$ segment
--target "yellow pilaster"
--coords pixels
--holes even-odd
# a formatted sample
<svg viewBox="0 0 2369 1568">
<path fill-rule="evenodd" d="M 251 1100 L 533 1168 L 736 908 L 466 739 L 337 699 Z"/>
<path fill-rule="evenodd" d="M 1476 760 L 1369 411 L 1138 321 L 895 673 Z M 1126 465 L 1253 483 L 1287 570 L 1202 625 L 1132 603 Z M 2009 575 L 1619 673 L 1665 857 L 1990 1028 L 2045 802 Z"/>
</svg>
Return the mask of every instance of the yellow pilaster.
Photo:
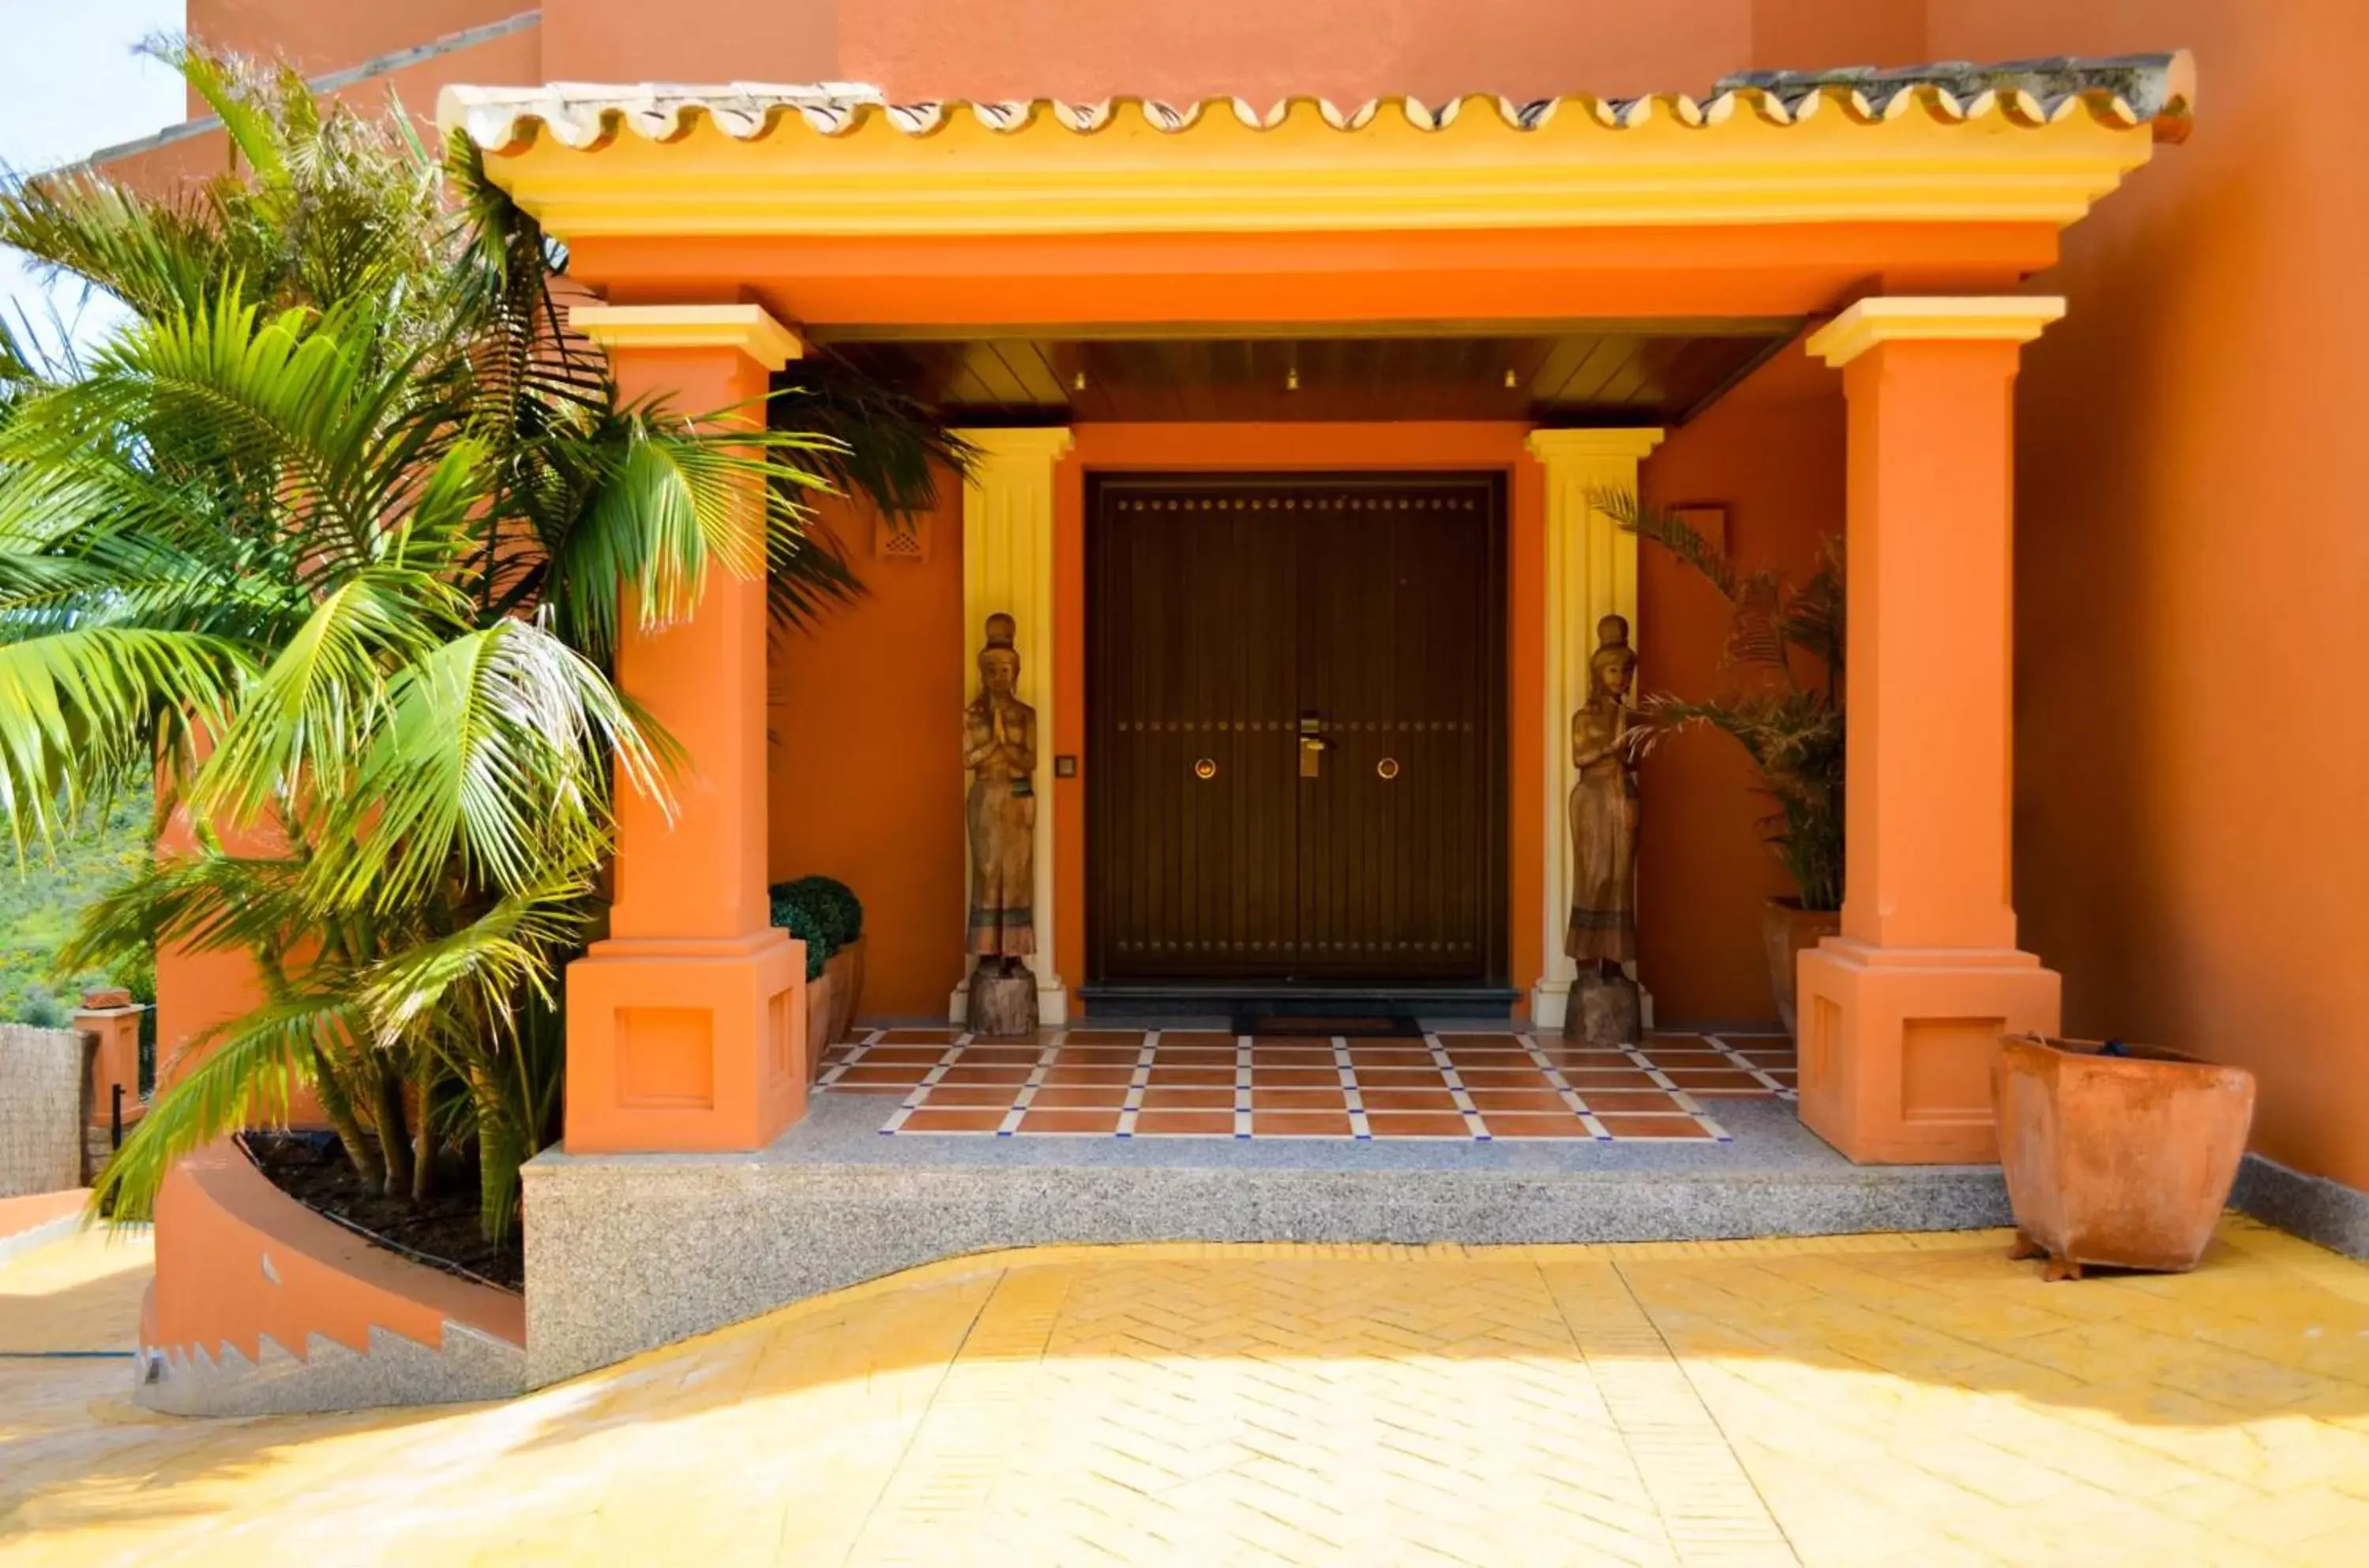
<svg viewBox="0 0 2369 1568">
<path fill-rule="evenodd" d="M 1645 634 L 1637 624 L 1637 541 L 1590 502 L 1599 490 L 1636 491 L 1639 463 L 1663 441 L 1660 429 L 1538 430 L 1530 433 L 1527 448 L 1545 470 L 1544 764 L 1523 808 L 1543 813 L 1547 863 L 1542 879 L 1542 965 L 1530 999 L 1533 1025 L 1548 1029 L 1562 1025 L 1575 968 L 1562 948 L 1569 907 L 1570 847 L 1567 804 L 1574 781 L 1569 734 L 1574 711 L 1586 700 L 1588 665 L 1600 616 L 1616 612 L 1629 619 L 1635 642 Z"/>
<path fill-rule="evenodd" d="M 1017 695 L 1036 709 L 1037 736 L 1033 910 L 1036 950 L 1029 962 L 1037 980 L 1040 1020 L 1048 1026 L 1066 1023 L 1067 990 L 1056 968 L 1055 828 L 1056 793 L 1050 786 L 1049 761 L 1056 724 L 1054 526 L 1055 468 L 1074 440 L 1067 429 L 968 429 L 958 432 L 978 453 L 964 496 L 964 691 L 977 691 L 976 657 L 988 616 L 1001 612 L 1013 616 L 1020 667 Z M 950 1002 L 950 1018 L 961 1023 L 966 991 L 958 985 Z"/>
</svg>

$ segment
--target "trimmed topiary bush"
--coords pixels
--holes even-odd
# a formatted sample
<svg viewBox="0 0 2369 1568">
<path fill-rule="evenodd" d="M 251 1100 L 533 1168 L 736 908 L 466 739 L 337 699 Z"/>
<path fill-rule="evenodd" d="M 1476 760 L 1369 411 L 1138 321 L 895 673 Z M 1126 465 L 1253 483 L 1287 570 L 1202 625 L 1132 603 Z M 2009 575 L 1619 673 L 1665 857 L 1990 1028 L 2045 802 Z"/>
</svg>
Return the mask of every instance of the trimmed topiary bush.
<svg viewBox="0 0 2369 1568">
<path fill-rule="evenodd" d="M 822 921 L 807 904 L 775 894 L 772 906 L 772 923 L 784 930 L 793 938 L 806 942 L 807 979 L 811 981 L 820 977 L 827 962 L 836 949 Z"/>
<path fill-rule="evenodd" d="M 785 900 L 808 910 L 830 935 L 833 951 L 841 950 L 863 935 L 863 906 L 847 885 L 826 876 L 810 876 L 775 886 L 771 891 L 777 910 Z"/>
</svg>

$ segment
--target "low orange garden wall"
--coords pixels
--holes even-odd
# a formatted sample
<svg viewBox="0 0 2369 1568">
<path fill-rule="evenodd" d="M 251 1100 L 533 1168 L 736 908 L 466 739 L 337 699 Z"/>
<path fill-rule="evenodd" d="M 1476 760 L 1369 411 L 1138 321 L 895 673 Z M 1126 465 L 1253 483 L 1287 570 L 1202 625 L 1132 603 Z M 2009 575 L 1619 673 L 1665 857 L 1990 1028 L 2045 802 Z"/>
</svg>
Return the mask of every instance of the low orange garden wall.
<svg viewBox="0 0 2369 1568">
<path fill-rule="evenodd" d="M 155 1275 L 141 1315 L 142 1402 L 187 1413 L 251 1413 L 499 1397 L 523 1386 L 524 1301 L 511 1293 L 468 1282 L 374 1247 L 282 1194 L 234 1146 L 223 1142 L 190 1158 L 168 1175 L 156 1205 Z"/>
</svg>

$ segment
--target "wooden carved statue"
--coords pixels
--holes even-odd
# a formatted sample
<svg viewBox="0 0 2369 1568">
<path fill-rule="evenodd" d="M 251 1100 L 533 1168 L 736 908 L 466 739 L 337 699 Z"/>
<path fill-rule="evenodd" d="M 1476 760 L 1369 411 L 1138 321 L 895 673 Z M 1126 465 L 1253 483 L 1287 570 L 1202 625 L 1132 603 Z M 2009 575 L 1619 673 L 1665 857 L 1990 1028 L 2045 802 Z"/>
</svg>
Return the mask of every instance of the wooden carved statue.
<svg viewBox="0 0 2369 1568">
<path fill-rule="evenodd" d="M 1036 807 L 1032 780 L 1036 760 L 1036 710 L 1015 695 L 1020 664 L 1013 642 L 1015 624 L 1010 614 L 996 613 L 985 623 L 986 641 L 978 657 L 979 692 L 964 712 L 963 762 L 973 777 L 967 795 L 966 817 L 971 860 L 968 949 L 978 959 L 969 985 L 968 1021 L 973 1033 L 1007 1036 L 1025 1033 L 1036 1027 L 1034 977 L 1024 960 L 1036 948 L 1032 912 Z"/>
<path fill-rule="evenodd" d="M 1637 664 L 1625 618 L 1610 613 L 1598 622 L 1598 645 L 1589 660 L 1589 696 L 1572 718 L 1571 750 L 1576 779 L 1569 800 L 1571 908 L 1564 949 L 1578 966 L 1566 1016 L 1565 1035 L 1606 1045 L 1633 1044 L 1640 1034 L 1638 990 L 1622 967 L 1636 956 L 1635 896 L 1639 803 L 1632 735 L 1634 712 L 1627 703 Z"/>
</svg>

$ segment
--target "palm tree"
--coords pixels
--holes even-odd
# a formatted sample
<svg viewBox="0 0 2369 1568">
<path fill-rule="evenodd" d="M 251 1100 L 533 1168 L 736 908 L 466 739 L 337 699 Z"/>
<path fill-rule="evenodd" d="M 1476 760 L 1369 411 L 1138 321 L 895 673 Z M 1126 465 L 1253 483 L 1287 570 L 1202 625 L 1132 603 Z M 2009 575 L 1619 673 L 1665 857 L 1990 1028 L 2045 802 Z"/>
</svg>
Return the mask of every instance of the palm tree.
<svg viewBox="0 0 2369 1568">
<path fill-rule="evenodd" d="M 180 846 L 87 911 L 58 966 L 116 966 L 163 944 L 247 955 L 261 982 L 261 1005 L 206 1031 L 102 1178 L 95 1202 L 143 1216 L 173 1161 L 314 1091 L 359 1170 L 391 1191 L 425 1192 L 440 1143 L 475 1146 L 488 1233 L 514 1212 L 517 1167 L 553 1136 L 558 1104 L 556 972 L 598 921 L 600 875 L 612 847 L 612 773 L 663 796 L 675 748 L 612 683 L 622 589 L 653 627 L 689 614 L 709 567 L 765 576 L 782 625 L 856 591 L 844 565 L 810 528 L 801 497 L 846 484 L 890 509 L 927 504 L 932 466 L 965 454 L 910 403 L 836 376 L 780 392 L 768 408 L 682 417 L 655 402 L 619 407 L 599 355 L 564 335 L 550 283 L 562 258 L 460 146 L 440 160 L 397 112 L 379 120 L 317 106 L 299 78 L 182 49 L 169 56 L 223 121 L 246 176 L 159 198 L 81 172 L 21 182 L 0 195 L 0 239 L 128 304 L 132 319 L 78 361 L 47 367 L 8 344 L 0 367 L 0 799 L 20 855 L 98 799 L 151 784 Z"/>
<path fill-rule="evenodd" d="M 1774 809 L 1762 821 L 1766 841 L 1795 882 L 1802 909 L 1823 912 L 1840 909 L 1844 885 L 1845 713 L 1842 697 L 1846 634 L 1843 555 L 1838 536 L 1826 540 L 1815 572 L 1790 589 L 1769 572 L 1739 573 L 1729 559 L 1675 512 L 1642 503 L 1633 493 L 1609 488 L 1594 493 L 1590 501 L 1625 531 L 1665 549 L 1706 579 L 1731 605 L 1731 624 L 1722 662 L 1734 676 L 1734 690 L 1714 699 L 1690 702 L 1664 692 L 1648 696 L 1641 706 L 1650 724 L 1640 731 L 1642 752 L 1677 729 L 1702 725 L 1727 735 L 1745 750 Z M 1814 679 L 1802 680 L 1797 653 L 1815 667 Z"/>
</svg>

